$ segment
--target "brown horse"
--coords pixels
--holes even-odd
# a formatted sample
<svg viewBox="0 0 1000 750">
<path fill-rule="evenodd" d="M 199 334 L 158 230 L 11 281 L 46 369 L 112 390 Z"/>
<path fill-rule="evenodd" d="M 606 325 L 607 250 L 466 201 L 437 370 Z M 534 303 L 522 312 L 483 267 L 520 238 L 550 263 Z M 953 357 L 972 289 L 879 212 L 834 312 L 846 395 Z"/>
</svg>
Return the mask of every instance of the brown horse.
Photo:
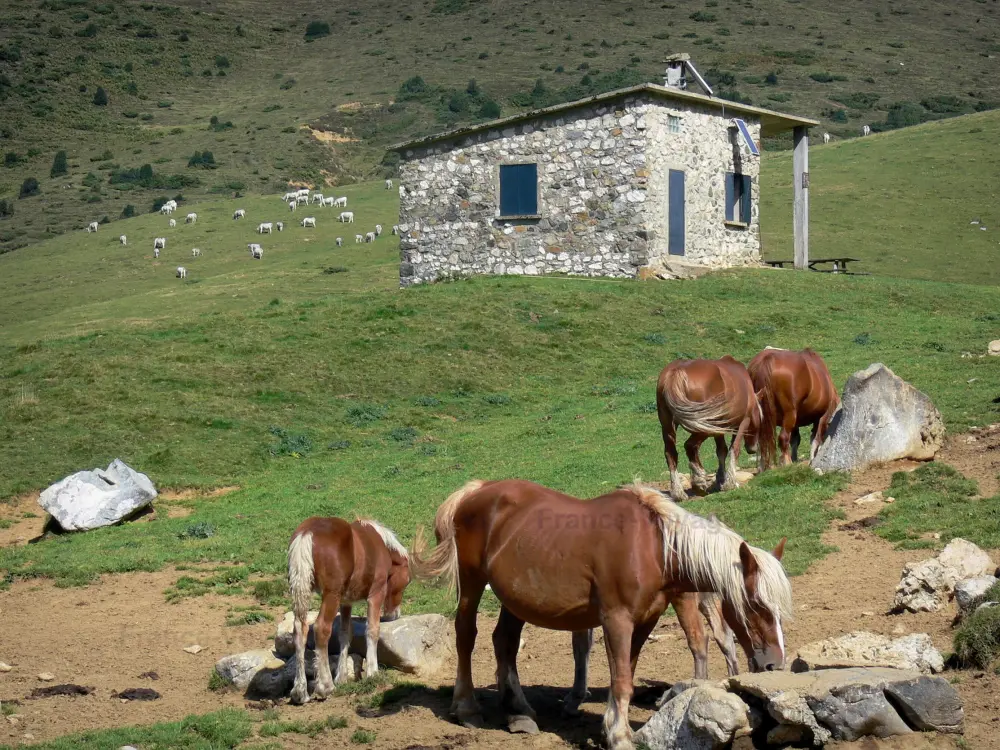
<svg viewBox="0 0 1000 750">
<path fill-rule="evenodd" d="M 527 481 L 508 480 L 491 482 L 471 481 L 444 501 L 435 516 L 436 549 L 425 559 L 420 531 L 410 557 L 418 578 L 442 577 L 459 588 L 455 627 L 458 663 L 452 710 L 461 722 L 475 727 L 481 719 L 472 684 L 471 655 L 475 644 L 477 607 L 487 584 L 503 606 L 492 638 L 497 661 L 497 685 L 512 731 L 537 731 L 534 713 L 521 690 L 515 661 L 524 622 L 548 629 L 573 631 L 575 648 L 597 625 L 603 628 L 611 676 L 608 706 L 604 718 L 604 733 L 610 750 L 632 748 L 628 711 L 639 652 L 670 600 L 686 591 L 717 591 L 728 621 L 744 623 L 753 663 L 757 669 L 782 668 L 785 657 L 780 620 L 791 617 L 791 588 L 779 561 L 768 553 L 752 548 L 730 529 L 686 511 L 652 488 L 636 485 L 585 501 Z M 585 660 L 578 653 L 576 686 L 586 686 Z"/>
<path fill-rule="evenodd" d="M 288 552 L 288 578 L 294 613 L 297 671 L 290 699 L 293 704 L 305 704 L 309 699 L 305 667 L 305 651 L 308 632 L 307 617 L 311 595 L 315 590 L 322 595 L 321 607 L 314 628 L 317 663 L 317 680 L 313 696 L 323 700 L 333 691 L 335 684 L 340 684 L 354 676 L 349 652 L 352 636 L 351 604 L 358 601 L 367 600 L 367 646 L 365 676 L 372 676 L 378 671 L 377 652 L 381 613 L 387 622 L 398 618 L 403 592 L 410 581 L 409 554 L 390 530 L 372 520 L 360 520 L 350 523 L 339 518 L 312 517 L 303 522 L 292 535 Z M 340 653 L 335 681 L 331 674 L 328 646 L 338 608 L 340 613 Z"/>
<path fill-rule="evenodd" d="M 830 421 L 840 402 L 839 396 L 828 369 L 822 358 L 812 350 L 792 351 L 777 349 L 765 349 L 753 358 L 748 367 L 762 410 L 761 429 L 759 439 L 759 461 L 761 470 L 767 468 L 775 459 L 774 431 L 780 426 L 779 442 L 783 465 L 797 461 L 800 441 L 799 427 L 812 426 L 810 461 L 814 457 L 826 434 Z"/>
<path fill-rule="evenodd" d="M 676 432 L 678 425 L 691 433 L 684 446 L 692 472 L 692 486 L 701 490 L 707 490 L 706 472 L 700 460 L 699 449 L 707 437 L 714 437 L 719 465 L 716 477 L 716 487 L 721 490 L 735 489 L 738 485 L 736 478 L 737 461 L 744 439 L 749 453 L 754 452 L 760 426 L 761 414 L 751 379 L 744 365 L 727 355 L 717 360 L 674 360 L 661 372 L 657 384 L 656 401 L 670 476 L 672 500 L 679 501 L 687 498 L 677 470 L 678 459 Z M 730 447 L 726 448 L 725 437 L 732 434 L 733 438 Z"/>
</svg>

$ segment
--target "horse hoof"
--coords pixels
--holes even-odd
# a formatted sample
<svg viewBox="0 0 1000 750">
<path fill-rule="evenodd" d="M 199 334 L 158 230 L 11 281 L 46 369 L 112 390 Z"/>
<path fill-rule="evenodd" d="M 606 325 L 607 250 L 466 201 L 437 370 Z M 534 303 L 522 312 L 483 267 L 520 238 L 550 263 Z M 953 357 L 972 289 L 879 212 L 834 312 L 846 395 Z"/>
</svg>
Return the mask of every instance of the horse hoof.
<svg viewBox="0 0 1000 750">
<path fill-rule="evenodd" d="M 294 705 L 303 705 L 309 702 L 310 698 L 308 694 L 304 693 L 300 694 L 293 692 L 289 697 L 289 701 Z"/>
<path fill-rule="evenodd" d="M 481 730 L 485 728 L 485 724 L 483 718 L 480 714 L 468 714 L 470 715 L 459 716 L 455 717 L 460 725 L 467 729 Z"/>
<path fill-rule="evenodd" d="M 511 716 L 508 720 L 508 728 L 511 733 L 538 734 L 539 728 L 533 719 L 524 715 Z"/>
<path fill-rule="evenodd" d="M 571 718 L 577 717 L 581 715 L 580 703 L 568 703 L 563 705 L 562 710 L 563 716 Z"/>
</svg>

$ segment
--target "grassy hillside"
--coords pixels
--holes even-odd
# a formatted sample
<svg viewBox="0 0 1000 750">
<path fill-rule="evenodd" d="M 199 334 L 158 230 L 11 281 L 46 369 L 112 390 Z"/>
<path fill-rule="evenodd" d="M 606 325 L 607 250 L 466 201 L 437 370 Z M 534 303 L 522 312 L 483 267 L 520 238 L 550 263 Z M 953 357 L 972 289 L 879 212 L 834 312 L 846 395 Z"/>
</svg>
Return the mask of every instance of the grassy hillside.
<svg viewBox="0 0 1000 750">
<path fill-rule="evenodd" d="M 287 533 L 306 515 L 372 513 L 410 537 L 448 492 L 471 477 L 523 476 L 589 497 L 636 476 L 656 480 L 666 472 L 652 394 L 657 373 L 673 357 L 732 354 L 745 360 L 765 346 L 814 347 L 826 357 L 837 382 L 873 361 L 882 361 L 933 397 L 952 430 L 996 420 L 1000 378 L 991 359 L 962 359 L 962 351 L 982 351 L 996 330 L 996 296 L 989 287 L 772 271 L 716 274 L 688 284 L 575 279 L 487 278 L 398 290 L 398 242 L 386 234 L 374 245 L 335 247 L 334 239 L 393 219 L 396 196 L 375 182 L 346 190 L 359 221 L 350 230 L 319 209 L 316 231 L 295 226 L 263 240 L 264 260 L 252 261 L 245 250 L 256 222 L 283 217 L 277 197 L 198 204 L 199 223 L 164 233 L 165 218 L 148 216 L 119 222 L 132 243 L 123 249 L 108 230 L 53 239 L 29 251 L 0 255 L 0 497 L 38 489 L 71 472 L 120 457 L 164 487 L 241 486 L 242 490 L 211 501 L 189 502 L 193 515 L 95 532 L 0 552 L 0 576 L 44 575 L 79 584 L 102 572 L 157 568 L 166 563 L 239 561 L 243 567 L 206 587 L 280 575 Z M 715 512 L 759 544 L 773 544 L 786 533 L 792 540 L 788 564 L 797 571 L 824 552 L 820 536 L 830 517 L 823 504 L 841 481 L 794 472 L 770 474 L 739 494 L 712 497 L 692 507 Z M 446 607 L 444 594 L 420 588 L 414 607 Z M 166 233 L 169 244 L 158 262 L 151 257 L 152 237 Z M 210 539 L 191 538 L 184 530 L 203 521 L 214 530 Z M 187 282 L 173 277 L 179 263 L 190 269 Z M 235 207 L 247 208 L 245 223 L 230 219 Z M 16 521 L 0 510 L 0 524 Z"/>
<path fill-rule="evenodd" d="M 1000 155 L 994 145 L 1000 140 L 1000 112 L 988 112 L 824 146 L 813 139 L 810 154 L 810 257 L 855 257 L 865 261 L 855 269 L 888 276 L 994 285 L 1000 282 L 1000 187 L 993 176 L 1000 170 Z M 764 258 L 792 258 L 792 166 L 790 153 L 769 153 L 763 157 L 761 224 Z"/>
<path fill-rule="evenodd" d="M 5 166 L 0 171 L 0 197 L 13 205 L 13 215 L 0 219 L 0 250 L 7 250 L 104 217 L 115 220 L 129 204 L 144 214 L 157 196 L 273 192 L 290 181 L 343 182 L 378 173 L 385 144 L 487 115 L 486 102 L 498 103 L 503 112 L 637 80 L 660 80 L 665 53 L 688 50 L 724 96 L 825 118 L 825 129 L 844 138 L 893 114 L 896 124 L 991 106 L 1000 96 L 991 61 L 1000 51 L 995 3 L 935 1 L 916 7 L 882 0 L 846 7 L 808 1 L 760 0 L 744 3 L 716 0 L 634 3 L 492 0 L 426 0 L 334 6 L 301 0 L 278 4 L 255 0 L 105 3 L 100 0 L 46 0 L 6 9 L 0 27 L 0 144 Z M 144 185 L 108 181 L 113 173 L 151 164 L 155 177 Z M 192 155 L 211 150 L 217 168 L 188 167 Z M 49 178 L 55 154 L 67 150 L 68 173 Z M 18 200 L 19 187 L 26 178 L 38 179 L 40 194 Z M 330 34 L 305 39 L 311 21 L 328 24 Z M 400 97 L 400 85 L 415 75 L 425 82 Z M 107 93 L 107 105 L 94 104 L 98 87 Z M 318 140 L 304 124 L 328 129 Z M 473 96 L 463 94 L 471 78 L 478 82 Z"/>
</svg>

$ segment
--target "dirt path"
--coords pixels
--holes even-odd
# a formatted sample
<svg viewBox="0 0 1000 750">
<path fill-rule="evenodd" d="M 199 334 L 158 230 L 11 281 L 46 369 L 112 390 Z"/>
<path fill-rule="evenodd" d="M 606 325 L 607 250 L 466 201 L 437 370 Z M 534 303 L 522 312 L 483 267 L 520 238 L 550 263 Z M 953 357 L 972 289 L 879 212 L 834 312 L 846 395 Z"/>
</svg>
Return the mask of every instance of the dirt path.
<svg viewBox="0 0 1000 750">
<path fill-rule="evenodd" d="M 229 608 L 246 603 L 231 597 L 204 597 L 166 604 L 162 591 L 178 577 L 175 571 L 114 576 L 83 589 L 59 589 L 46 582 L 18 583 L 0 597 L 0 660 L 15 666 L 10 673 L 0 673 L 0 700 L 21 699 L 15 724 L 0 719 L 0 743 L 19 743 L 49 739 L 80 730 L 153 723 L 245 704 L 240 695 L 211 693 L 206 686 L 215 661 L 223 655 L 263 646 L 273 632 L 273 624 L 233 627 L 224 625 Z M 599 737 L 608 673 L 603 644 L 595 643 L 591 673 L 592 697 L 580 719 L 569 721 L 559 717 L 559 700 L 573 679 L 570 635 L 526 627 L 520 670 L 526 693 L 538 712 L 541 734 L 532 737 L 511 735 L 501 729 L 493 685 L 492 618 L 481 616 L 478 645 L 474 657 L 474 677 L 491 729 L 473 732 L 459 727 L 447 719 L 448 697 L 436 689 L 452 685 L 451 673 L 376 713 L 359 707 L 357 699 L 345 697 L 303 707 L 280 706 L 282 718 L 320 719 L 332 714 L 346 717 L 351 727 L 313 740 L 293 735 L 279 737 L 284 746 L 317 748 L 348 744 L 348 733 L 359 727 L 376 731 L 378 748 L 562 748 L 591 746 Z M 896 465 L 862 474 L 835 501 L 847 515 L 825 534 L 825 541 L 839 549 L 793 580 L 797 614 L 785 631 L 791 652 L 799 645 L 860 629 L 891 635 L 926 631 L 944 653 L 951 648 L 950 613 L 886 615 L 903 564 L 927 553 L 899 551 L 867 531 L 842 530 L 839 526 L 877 512 L 878 506 L 855 506 L 856 497 L 888 486 L 892 471 L 914 467 Z M 645 648 L 638 668 L 636 701 L 630 717 L 636 729 L 652 714 L 652 704 L 668 683 L 691 676 L 692 662 L 676 620 L 664 618 Z M 1000 749 L 1000 677 L 992 673 L 960 672 L 950 676 L 966 703 L 966 746 L 980 750 Z M 941 457 L 981 483 L 984 492 L 997 492 L 1000 434 L 969 444 L 962 435 L 952 440 Z M 55 683 L 76 683 L 97 688 L 91 696 L 23 700 L 33 688 Z M 152 687 L 162 694 L 160 701 L 124 703 L 111 694 L 129 687 Z M 901 742 L 876 743 L 884 748 L 955 747 L 949 738 L 920 737 Z M 726 672 L 720 655 L 712 650 L 710 674 L 721 677 Z M 2 542 L 15 543 L 25 532 L 8 529 Z M 53 683 L 41 683 L 36 676 L 45 671 L 55 676 Z M 205 649 L 193 656 L 182 649 L 196 643 Z M 158 681 L 139 677 L 150 670 L 158 673 Z"/>
</svg>

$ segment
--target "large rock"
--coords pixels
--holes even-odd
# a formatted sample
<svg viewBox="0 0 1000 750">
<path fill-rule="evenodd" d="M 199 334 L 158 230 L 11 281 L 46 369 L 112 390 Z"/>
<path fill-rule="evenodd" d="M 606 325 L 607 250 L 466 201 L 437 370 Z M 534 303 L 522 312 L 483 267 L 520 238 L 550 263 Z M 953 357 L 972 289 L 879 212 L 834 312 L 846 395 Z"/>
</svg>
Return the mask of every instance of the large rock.
<svg viewBox="0 0 1000 750">
<path fill-rule="evenodd" d="M 935 558 L 905 565 L 894 598 L 893 607 L 894 611 L 931 612 L 940 610 L 951 597 L 957 584 L 965 579 L 987 575 L 993 570 L 994 566 L 988 554 L 975 545 L 965 540 L 956 537 Z"/>
<path fill-rule="evenodd" d="M 831 732 L 819 725 L 806 700 L 794 690 L 783 691 L 779 690 L 769 696 L 766 705 L 767 713 L 778 722 L 778 726 L 769 730 L 767 738 L 769 744 L 780 744 L 794 742 L 806 742 L 820 747 L 832 738 Z"/>
<path fill-rule="evenodd" d="M 945 431 L 941 415 L 927 396 L 904 381 L 880 362 L 852 375 L 846 383 L 840 408 L 832 419 L 827 438 L 820 447 L 811 466 L 820 471 L 862 469 L 874 463 L 900 459 L 931 460 L 942 446 Z"/>
<path fill-rule="evenodd" d="M 971 614 L 978 606 L 987 592 L 1000 581 L 992 575 L 980 576 L 957 582 L 954 590 L 955 600 L 962 615 Z"/>
<path fill-rule="evenodd" d="M 726 746 L 735 738 L 751 732 L 750 708 L 735 695 L 719 688 L 705 685 L 700 685 L 681 693 L 667 702 L 634 736 L 634 740 L 653 750 L 713 750 Z"/>
<path fill-rule="evenodd" d="M 438 673 L 449 661 L 454 653 L 454 644 L 451 622 L 439 613 L 401 617 L 394 621 L 381 623 L 377 653 L 380 666 L 386 666 L 423 677 L 429 677 Z M 287 657 L 294 655 L 294 614 L 288 611 L 278 626 L 275 638 L 275 652 L 278 656 Z M 363 618 L 352 618 L 353 634 L 350 653 L 365 657 L 367 650 L 366 638 L 367 624 Z M 339 614 L 333 625 L 333 633 L 328 648 L 330 653 L 336 655 L 340 649 L 338 635 L 340 631 Z M 311 611 L 306 618 L 310 625 L 307 640 L 307 649 L 315 649 L 313 626 L 318 613 Z"/>
<path fill-rule="evenodd" d="M 865 735 L 884 737 L 933 726 L 961 727 L 962 711 L 960 698 L 951 685 L 940 677 L 930 677 L 914 671 L 888 668 L 842 668 L 795 673 L 779 672 L 735 675 L 727 680 L 728 688 L 750 702 L 759 699 L 775 720 L 794 729 L 780 731 L 781 736 L 794 736 L 796 726 L 810 729 L 813 745 L 823 744 L 831 735 L 834 739 L 852 740 Z M 824 731 L 817 734 L 817 725 Z"/>
<path fill-rule="evenodd" d="M 245 690 L 259 671 L 266 668 L 276 670 L 284 669 L 285 662 L 275 656 L 270 649 L 259 649 L 224 657 L 217 662 L 215 668 L 218 675 L 241 690 Z"/>
<path fill-rule="evenodd" d="M 146 475 L 134 471 L 119 459 L 115 459 L 106 470 L 82 471 L 72 475 L 51 486 L 41 493 L 38 501 L 41 507 L 55 519 L 65 531 L 89 530 L 111 525 L 129 517 L 150 504 L 157 496 L 156 489 Z"/>
<path fill-rule="evenodd" d="M 941 672 L 944 666 L 943 658 L 926 633 L 913 634 L 894 640 L 882 635 L 862 631 L 851 633 L 804 646 L 800 648 L 791 666 L 793 673 L 810 670 L 849 667 L 889 667 L 914 670 L 926 674 Z"/>
</svg>

